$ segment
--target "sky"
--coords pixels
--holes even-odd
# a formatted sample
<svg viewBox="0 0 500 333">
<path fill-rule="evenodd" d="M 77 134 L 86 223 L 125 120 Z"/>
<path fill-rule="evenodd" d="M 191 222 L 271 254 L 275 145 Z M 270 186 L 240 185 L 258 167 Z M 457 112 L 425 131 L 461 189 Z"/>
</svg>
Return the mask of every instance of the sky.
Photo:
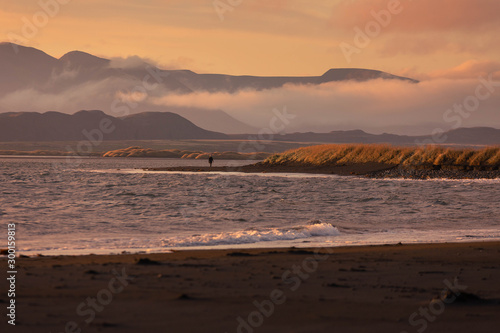
<svg viewBox="0 0 500 333">
<path fill-rule="evenodd" d="M 287 131 L 355 129 L 359 128 L 377 133 L 386 131 L 403 134 L 427 134 L 440 129 L 447 130 L 462 126 L 491 126 L 500 128 L 500 3 L 496 0 L 175 0 L 16 0 L 0 0 L 0 33 L 4 40 L 38 48 L 55 57 L 60 57 L 71 50 L 80 50 L 106 58 L 125 58 L 138 56 L 165 69 L 189 69 L 199 73 L 271 76 L 318 76 L 332 68 L 360 68 L 375 69 L 420 80 L 418 85 L 400 82 L 330 83 L 318 87 L 290 86 L 261 92 L 245 91 L 237 93 L 151 94 L 146 102 L 158 106 L 207 107 L 224 110 L 232 116 L 254 126 L 264 128 L 272 118 L 274 108 L 285 108 L 298 117 Z M 12 111 L 37 110 L 37 105 L 25 104 L 31 101 L 45 101 L 40 109 L 62 110 L 66 99 L 88 101 L 88 96 L 78 96 L 78 91 L 55 97 L 36 91 L 20 91 L 0 99 L 0 104 L 8 105 Z M 87 91 L 103 91 L 102 83 L 94 83 Z M 108 94 L 127 95 L 123 89 Z M 82 107 L 78 102 L 73 108 Z"/>
<path fill-rule="evenodd" d="M 0 33 L 5 41 L 13 41 L 40 49 L 57 58 L 69 51 L 79 50 L 108 58 L 135 55 L 153 60 L 166 68 L 188 68 L 201 73 L 245 74 L 258 75 L 319 75 L 331 68 L 355 67 L 377 69 L 397 74 L 408 75 L 420 79 L 432 76 L 450 76 L 455 68 L 474 67 L 460 74 L 464 76 L 477 76 L 474 70 L 485 70 L 498 65 L 500 50 L 500 0 L 289 0 L 39 0 L 0 0 Z M 47 21 L 40 13 L 43 8 L 51 15 Z M 37 31 L 25 28 L 31 24 Z M 368 38 L 359 37 L 363 31 Z"/>
</svg>

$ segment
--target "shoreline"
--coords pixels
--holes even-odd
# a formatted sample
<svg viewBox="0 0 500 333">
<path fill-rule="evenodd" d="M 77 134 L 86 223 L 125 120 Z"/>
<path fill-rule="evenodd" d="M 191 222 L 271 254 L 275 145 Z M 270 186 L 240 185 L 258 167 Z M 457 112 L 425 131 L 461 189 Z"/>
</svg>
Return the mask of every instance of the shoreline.
<svg viewBox="0 0 500 333">
<path fill-rule="evenodd" d="M 202 246 L 161 248 L 149 249 L 140 248 L 126 249 L 103 249 L 95 251 L 83 250 L 67 251 L 67 253 L 55 251 L 33 251 L 33 253 L 28 253 L 29 251 L 16 250 L 17 258 L 47 258 L 54 257 L 58 258 L 71 257 L 85 257 L 89 256 L 96 257 L 104 256 L 153 255 L 170 255 L 175 253 L 196 252 L 203 252 L 232 251 L 241 252 L 277 251 L 290 249 L 303 250 L 308 250 L 315 249 L 319 251 L 322 249 L 357 249 L 393 246 L 430 246 L 471 244 L 492 243 L 500 243 L 500 238 L 493 238 L 482 240 L 449 241 L 439 242 L 410 242 L 388 243 L 356 244 L 340 245 L 318 246 L 309 245 L 299 246 L 273 246 L 269 244 L 261 244 L 261 246 L 246 247 L 249 245 L 255 245 L 255 243 L 251 244 L 239 244 L 215 246 Z M 8 248 L 0 248 L 0 261 L 6 258 L 8 252 Z"/>
<path fill-rule="evenodd" d="M 94 258 L 103 257 L 120 257 L 151 256 L 155 257 L 162 256 L 172 256 L 181 258 L 195 253 L 199 255 L 205 253 L 209 256 L 219 253 L 234 252 L 245 252 L 251 254 L 297 251 L 312 252 L 335 251 L 339 250 L 339 252 L 364 251 L 372 249 L 382 248 L 399 247 L 403 246 L 408 249 L 413 248 L 427 248 L 434 247 L 438 248 L 443 247 L 456 247 L 479 246 L 483 244 L 498 245 L 500 254 L 500 240 L 490 240 L 478 241 L 478 240 L 458 242 L 402 243 L 369 244 L 355 245 L 316 247 L 308 246 L 301 247 L 291 246 L 276 247 L 270 246 L 254 247 L 248 248 L 244 247 L 210 248 L 205 249 L 201 248 L 173 248 L 169 249 L 164 252 L 147 252 L 140 250 L 136 252 L 124 251 L 120 253 L 100 254 L 93 253 L 87 254 L 67 254 L 41 255 L 37 254 L 30 256 L 25 255 L 22 257 L 16 256 L 17 260 L 21 259 L 34 259 L 53 258 L 57 259 L 90 257 Z M 1 249 L 0 261 L 7 260 L 7 256 L 3 252 L 7 249 Z"/>
<path fill-rule="evenodd" d="M 483 332 L 494 331 L 500 322 L 497 315 L 500 308 L 500 255 L 500 241 L 486 242 L 363 246 L 324 248 L 276 248 L 224 250 L 189 250 L 170 253 L 39 257 L 17 259 L 18 270 L 17 317 L 16 332 L 33 332 L 64 331 L 65 323 L 72 322 L 84 331 L 122 332 L 161 331 L 167 326 L 171 332 L 375 332 L 401 331 L 415 332 L 423 326 L 422 316 L 418 315 L 418 325 L 408 319 L 421 308 L 432 309 L 436 300 L 444 307 L 426 322 L 430 332 L 468 332 L 472 329 Z M 442 303 L 438 297 L 450 286 L 458 286 L 461 297 L 454 302 Z M 100 311 L 92 312 L 86 301 L 90 298 L 99 301 Z"/>
<path fill-rule="evenodd" d="M 276 165 L 269 165 L 261 163 L 247 165 L 240 167 L 176 167 L 154 168 L 139 168 L 144 171 L 161 172 L 224 172 L 261 173 L 288 173 L 309 174 L 328 175 L 351 176 L 362 176 L 367 178 L 380 179 L 397 178 L 422 180 L 427 179 L 500 179 L 500 170 L 483 170 L 477 169 L 465 170 L 461 170 L 457 168 L 442 169 L 437 166 L 436 167 L 428 166 L 417 169 L 407 168 L 403 168 L 397 165 L 392 165 L 377 163 L 363 163 L 350 165 L 318 166 L 298 166 Z"/>
<path fill-rule="evenodd" d="M 157 171 L 188 172 L 231 172 L 254 173 L 294 173 L 317 174 L 348 175 L 364 175 L 376 172 L 382 172 L 396 167 L 397 166 L 378 163 L 368 163 L 353 165 L 323 166 L 297 166 L 275 165 L 268 165 L 260 162 L 253 164 L 246 165 L 239 167 L 198 167 L 194 166 L 190 167 L 176 167 L 154 168 L 140 168 L 145 171 Z"/>
</svg>

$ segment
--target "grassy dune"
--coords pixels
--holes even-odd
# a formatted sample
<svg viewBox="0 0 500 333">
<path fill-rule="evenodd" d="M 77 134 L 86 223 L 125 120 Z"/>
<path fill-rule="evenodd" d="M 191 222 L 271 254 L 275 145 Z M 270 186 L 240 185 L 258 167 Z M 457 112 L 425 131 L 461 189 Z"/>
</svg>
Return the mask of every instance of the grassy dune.
<svg viewBox="0 0 500 333">
<path fill-rule="evenodd" d="M 158 150 L 154 150 L 149 148 L 135 147 L 130 147 L 128 148 L 111 151 L 104 154 L 103 157 L 150 157 L 173 158 L 196 159 L 208 159 L 210 153 L 199 151 L 180 150 L 176 149 Z M 261 160 L 267 158 L 271 153 L 249 153 L 227 152 L 215 152 L 211 154 L 215 159 L 240 160 Z"/>
<path fill-rule="evenodd" d="M 271 141 L 260 142 L 262 141 L 234 139 L 235 140 L 133 140 L 103 141 L 98 144 L 93 146 L 93 155 L 102 154 L 111 151 L 134 146 L 138 146 L 155 150 L 175 149 L 180 150 L 213 152 L 214 151 L 237 151 L 243 149 L 248 151 L 257 149 L 264 152 L 274 153 L 306 146 L 311 145 L 307 143 Z M 79 141 L 53 141 L 49 142 L 0 142 L 0 151 L 11 151 L 11 155 L 19 155 L 27 152 L 32 154 L 40 151 L 55 152 L 54 154 L 65 152 L 78 151 L 78 145 L 82 143 Z"/>
<path fill-rule="evenodd" d="M 211 153 L 196 150 L 170 149 L 166 149 L 160 150 L 148 148 L 144 148 L 136 146 L 126 148 L 113 150 L 105 152 L 90 153 L 81 154 L 82 156 L 111 157 L 146 157 L 169 158 L 198 159 L 208 159 Z M 271 153 L 262 152 L 250 153 L 242 153 L 231 151 L 226 151 L 222 152 L 215 152 L 211 154 L 215 159 L 236 160 L 262 160 L 270 156 Z M 0 155 L 11 156 L 74 156 L 76 152 L 71 152 L 52 150 L 0 150 Z"/>
<path fill-rule="evenodd" d="M 349 165 L 368 163 L 378 163 L 390 165 L 397 165 L 410 168 L 426 166 L 430 167 L 435 166 L 478 167 L 498 168 L 500 164 L 500 147 L 490 147 L 479 150 L 443 148 L 434 146 L 418 147 L 398 147 L 387 145 L 346 144 L 342 145 L 321 145 L 295 149 L 270 156 L 262 164 L 273 165 L 300 166 L 326 166 Z"/>
</svg>

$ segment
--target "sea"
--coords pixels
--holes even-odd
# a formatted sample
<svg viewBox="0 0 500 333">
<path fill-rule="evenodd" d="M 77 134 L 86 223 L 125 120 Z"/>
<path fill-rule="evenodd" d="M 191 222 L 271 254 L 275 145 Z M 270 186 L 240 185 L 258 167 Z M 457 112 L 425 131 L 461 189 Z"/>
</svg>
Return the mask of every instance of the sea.
<svg viewBox="0 0 500 333">
<path fill-rule="evenodd" d="M 209 166 L 206 160 L 136 158 L 72 158 L 0 156 L 0 217 L 6 241 L 8 224 L 15 224 L 17 252 L 27 255 L 65 255 L 166 252 L 185 249 L 312 247 L 392 244 L 462 242 L 500 240 L 500 180 L 446 180 L 371 179 L 353 176 L 299 174 L 171 172 L 147 171 L 142 169 L 181 166 Z M 214 166 L 241 166 L 252 162 L 216 160 Z"/>
</svg>

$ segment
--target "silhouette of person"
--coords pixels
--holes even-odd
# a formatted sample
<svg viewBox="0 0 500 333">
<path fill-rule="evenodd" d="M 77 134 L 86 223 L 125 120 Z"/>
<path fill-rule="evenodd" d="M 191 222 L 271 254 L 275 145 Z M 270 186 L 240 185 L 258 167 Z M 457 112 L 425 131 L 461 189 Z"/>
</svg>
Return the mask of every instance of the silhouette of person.
<svg viewBox="0 0 500 333">
<path fill-rule="evenodd" d="M 210 156 L 208 160 L 208 161 L 210 165 L 211 168 L 212 166 L 212 164 L 214 160 L 212 156 Z"/>
</svg>

